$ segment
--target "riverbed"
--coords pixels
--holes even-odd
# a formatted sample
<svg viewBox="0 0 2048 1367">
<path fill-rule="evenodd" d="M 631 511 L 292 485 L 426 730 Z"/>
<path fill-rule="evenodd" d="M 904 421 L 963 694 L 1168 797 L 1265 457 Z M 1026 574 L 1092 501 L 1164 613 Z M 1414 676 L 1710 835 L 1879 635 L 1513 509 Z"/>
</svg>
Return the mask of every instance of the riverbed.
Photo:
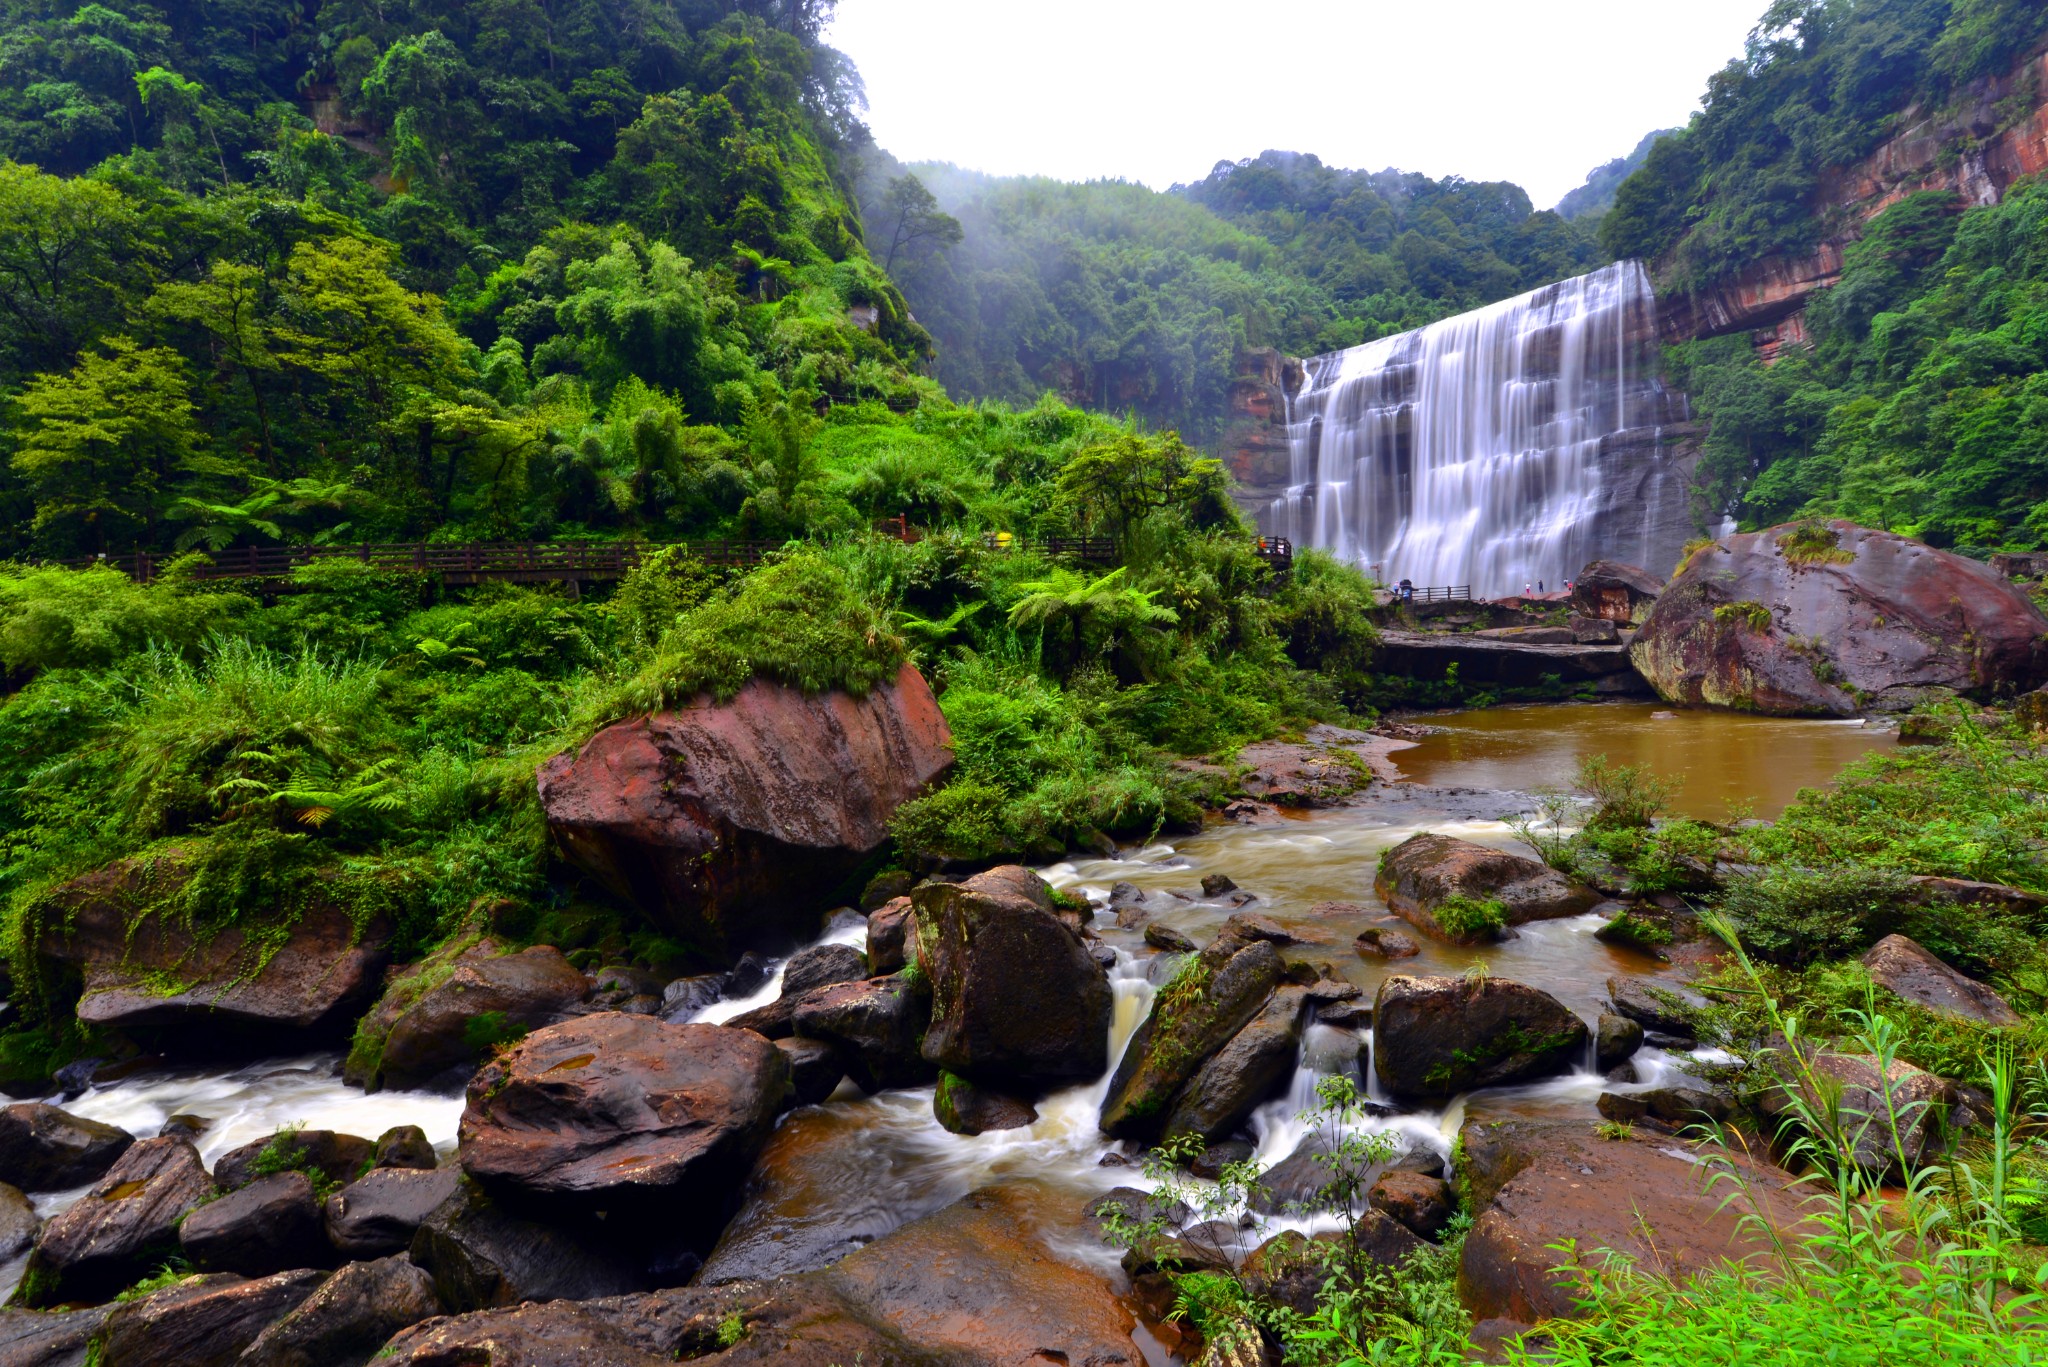
<svg viewBox="0 0 2048 1367">
<path fill-rule="evenodd" d="M 1430 805 L 1446 789 L 1564 787 L 1581 757 L 1597 753 L 1683 778 L 1679 810 L 1721 819 L 1731 798 L 1773 816 L 1803 787 L 1825 782 L 1851 760 L 1895 741 L 1883 728 L 1607 705 L 1501 708 L 1431 719 L 1444 729 L 1394 758 L 1410 784 L 1378 784 L 1357 804 L 1297 814 L 1267 825 L 1212 824 L 1200 833 L 1041 869 L 1048 881 L 1097 903 L 1096 933 L 1117 952 L 1111 1058 L 1118 1058 L 1175 959 L 1149 950 L 1138 927 L 1120 927 L 1107 904 L 1113 886 L 1125 882 L 1146 895 L 1147 916 L 1202 943 L 1240 906 L 1268 915 L 1303 939 L 1287 956 L 1323 964 L 1370 995 L 1389 972 L 1460 974 L 1476 969 L 1543 988 L 1590 1021 L 1599 1012 L 1610 974 L 1665 974 L 1664 964 L 1594 939 L 1596 915 L 1528 925 L 1503 943 L 1464 948 L 1424 941 L 1421 956 L 1391 964 L 1359 957 L 1352 945 L 1361 929 L 1395 922 L 1371 887 L 1379 853 L 1417 833 L 1432 830 L 1527 853 L 1503 821 L 1473 819 L 1461 804 Z M 1081 1199 L 1121 1186 L 1146 1186 L 1131 1156 L 1095 1128 L 1107 1077 L 1041 1099 L 1034 1126 L 968 1138 L 949 1134 L 933 1120 L 930 1087 L 862 1097 L 848 1083 L 824 1105 L 795 1112 L 783 1122 L 799 1171 L 783 1184 L 763 1239 L 784 1242 L 806 1230 L 854 1247 L 992 1182 L 1027 1180 L 1048 1192 L 1046 1238 L 1065 1255 L 1115 1274 L 1114 1254 L 1091 1241 L 1077 1217 Z M 169 1069 L 128 1077 L 62 1103 L 69 1110 L 150 1136 L 174 1113 L 205 1119 L 198 1147 L 208 1160 L 291 1123 L 374 1136 L 394 1124 L 418 1124 L 444 1152 L 453 1147 L 462 1098 L 407 1091 L 366 1096 L 341 1082 L 338 1055 L 310 1055 L 220 1071 Z M 1394 1133 L 1401 1147 L 1445 1154 L 1468 1116 L 1507 1113 L 1591 1117 L 1605 1081 L 1588 1067 L 1538 1084 L 1473 1093 L 1441 1107 L 1393 1110 L 1366 1123 Z M 1331 1027 L 1315 1026 L 1289 1091 L 1259 1109 L 1250 1126 L 1261 1162 L 1278 1162 L 1303 1138 L 1299 1114 L 1311 1102 L 1320 1059 L 1344 1056 Z M 1639 1085 L 1668 1083 L 1690 1060 L 1652 1049 L 1638 1056 Z M 771 1000 L 780 989 L 778 974 L 752 997 L 710 1006 L 697 1019 L 719 1021 Z M 843 913 L 821 938 L 860 945 L 864 921 Z M 1212 873 L 1232 879 L 1239 891 L 1204 897 L 1201 881 Z M 80 1193 L 51 1193 L 36 1200 L 48 1215 Z"/>
</svg>

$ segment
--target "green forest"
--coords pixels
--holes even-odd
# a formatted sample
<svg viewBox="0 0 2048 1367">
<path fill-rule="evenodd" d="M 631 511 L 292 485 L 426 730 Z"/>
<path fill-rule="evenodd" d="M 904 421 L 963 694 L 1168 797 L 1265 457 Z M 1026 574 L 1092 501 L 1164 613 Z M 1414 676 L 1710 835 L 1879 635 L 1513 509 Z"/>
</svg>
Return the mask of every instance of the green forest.
<svg viewBox="0 0 2048 1367">
<path fill-rule="evenodd" d="M 1135 1312 L 1190 1367 L 1454 1367 L 1480 1343 L 1507 1363 L 1931 1367 L 2044 1361 L 2038 1301 L 2048 1279 L 2048 698 L 2041 591 L 1945 556 L 1940 570 L 1999 599 L 2002 677 L 1844 687 L 1856 704 L 1914 690 L 1906 717 L 1679 716 L 1631 648 L 1659 619 L 1633 576 L 1608 600 L 1396 603 L 1353 564 L 1260 538 L 1210 449 L 1247 348 L 1311 355 L 1389 335 L 1633 256 L 1673 302 L 1844 231 L 1822 189 L 1918 110 L 1959 108 L 2048 39 L 2037 0 L 1776 0 L 1686 127 L 1645 137 L 1550 210 L 1512 184 L 1342 168 L 1275 150 L 1176 188 L 1004 178 L 892 157 L 865 127 L 862 77 L 828 41 L 836 0 L 0 0 L 0 1091 L 59 1102 L 181 1068 L 212 1086 L 253 1047 L 206 1014 L 115 1029 L 80 1017 L 95 960 L 66 952 L 85 905 L 113 904 L 117 967 L 149 936 L 190 952 L 128 989 L 150 1009 L 260 976 L 317 910 L 390 957 L 290 1068 L 364 1109 L 400 1012 L 523 954 L 559 959 L 569 1004 L 516 1020 L 473 999 L 434 1022 L 469 1088 L 409 1180 L 451 1183 L 376 1261 L 412 1273 L 428 1309 L 351 1343 L 352 1362 L 607 1361 L 632 1317 L 630 1361 L 873 1362 L 817 1343 L 885 1344 L 895 1362 L 1069 1361 L 935 1336 L 1086 1332 L 1092 1315 L 1133 1353 Z M 1833 516 L 1978 557 L 2048 547 L 2048 184 L 2023 180 L 1994 205 L 1919 192 L 1875 215 L 1770 365 L 1747 334 L 1670 346 L 1664 364 L 1705 425 L 1697 521 L 1796 526 L 1752 552 L 1802 583 L 1858 571 Z M 757 680 L 821 710 L 886 696 L 909 664 L 936 696 L 934 754 L 828 886 L 778 890 L 833 936 L 784 963 L 678 927 L 594 869 L 541 796 L 542 767 L 655 712 L 720 717 Z M 167 1112 L 155 1152 L 189 1148 L 204 1194 L 139 1202 L 122 1168 L 0 1191 L 0 1236 L 39 1240 L 0 1321 L 0 1344 L 70 1332 L 45 1360 L 125 1367 L 145 1317 L 286 1272 L 195 1280 L 189 1233 L 239 1198 L 221 1140 Z M 1411 742 L 1464 758 L 1456 711 L 1550 702 L 1515 742 L 1546 743 L 1597 700 L 1631 742 L 1699 722 L 1837 742 L 1828 783 L 1714 819 L 1679 814 L 1676 781 L 1590 752 L 1530 791 L 1390 781 Z M 731 1146 L 691 1196 L 717 1240 L 743 1201 L 801 1206 L 766 1243 L 866 1202 L 831 1239 L 728 1287 L 691 1285 L 716 1248 L 683 1241 L 607 1149 L 608 1186 L 536 1192 L 472 1170 L 478 1135 L 523 1089 L 598 1097 L 559 1130 Z M 1775 1258 L 1674 1278 L 1572 1241 L 1526 1240 L 1501 1280 L 1569 1273 L 1577 1301 L 1476 1327 L 1466 1251 L 1536 1207 L 1697 1198 L 1697 1224 L 1742 1213 Z M 287 1288 L 324 1314 L 360 1259 L 330 1234 L 384 1141 L 325 1171 L 281 1124 L 243 1152 L 249 1177 L 293 1184 L 320 1266 Z M 760 1061 L 745 1086 L 589 1082 L 644 1061 L 577 1051 L 515 1082 L 524 1048 L 561 1027 L 715 1039 Z M 631 547 L 616 580 L 471 583 L 369 562 L 370 544 Z M 1833 688 L 1846 650 L 1692 584 L 1692 609 L 1733 674 L 1757 660 Z M 1055 1025 L 1111 1062 L 973 1071 L 931 1056 L 941 1017 L 983 995 L 987 1036 L 1057 1014 L 1085 998 Z M 147 1207 L 175 1211 L 70 1296 L 49 1232 Z M 1971 1000 L 1974 1017 L 1887 994 L 1867 957 L 1902 935 Z M 1450 1007 L 1409 1034 L 1423 1090 L 1360 1092 L 1400 1026 L 1383 1006 L 1418 981 Z M 1492 878 L 1397 908 L 1398 851 L 1420 840 Z M 1529 683 L 1387 666 L 1394 644 L 1519 660 Z M 870 1036 L 806 1035 L 805 1013 L 843 989 Z M 528 1279 L 595 1264 L 594 1244 L 633 1275 L 562 1294 Z M 17 1158 L 49 1111 L 0 1106 L 0 1166 Z M 269 578 L 214 573 L 287 546 L 332 551 Z M 513 1319 L 552 1354 L 414 1337 L 492 1331 Z M 1568 1198 L 1610 1153 L 1657 1180 Z M 1101 1315 L 1019 1311 L 1084 1280 Z M 514 1231 L 453 1277 L 414 1264 Z M 634 800 L 679 806 L 680 751 Z M 1941 1100 L 1871 1118 L 1901 1077 Z M 1496 1198 L 1526 1171 L 1551 1184 L 1515 1212 Z M 1928 655 L 1989 659 L 1963 627 Z"/>
</svg>

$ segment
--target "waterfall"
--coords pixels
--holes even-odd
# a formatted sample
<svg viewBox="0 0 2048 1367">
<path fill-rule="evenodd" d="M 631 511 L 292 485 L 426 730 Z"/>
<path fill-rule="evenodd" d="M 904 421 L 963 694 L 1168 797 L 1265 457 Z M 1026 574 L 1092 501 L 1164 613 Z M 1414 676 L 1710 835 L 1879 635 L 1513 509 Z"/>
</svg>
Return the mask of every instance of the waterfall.
<svg viewBox="0 0 2048 1367">
<path fill-rule="evenodd" d="M 1401 335 L 1309 360 L 1305 385 L 1288 403 L 1291 485 L 1261 519 L 1266 529 L 1360 565 L 1385 582 L 1471 587 L 1476 597 L 1503 597 L 1539 580 L 1554 587 L 1594 558 L 1615 558 L 1665 573 L 1688 532 L 1682 460 L 1664 452 L 1661 425 L 1684 417 L 1682 396 L 1668 394 L 1656 377 L 1654 293 L 1643 266 L 1624 262 Z"/>
</svg>

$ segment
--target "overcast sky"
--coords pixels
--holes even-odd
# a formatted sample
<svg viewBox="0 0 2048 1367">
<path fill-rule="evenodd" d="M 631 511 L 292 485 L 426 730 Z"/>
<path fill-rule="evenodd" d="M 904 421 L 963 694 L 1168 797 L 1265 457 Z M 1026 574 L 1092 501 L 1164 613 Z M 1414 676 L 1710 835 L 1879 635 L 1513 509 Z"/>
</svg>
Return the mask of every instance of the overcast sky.
<svg viewBox="0 0 2048 1367">
<path fill-rule="evenodd" d="M 1217 161 L 1244 159 L 1271 147 L 1314 153 L 1332 165 L 1516 181 L 1546 208 L 1605 160 L 1626 154 L 1645 131 L 1681 124 L 1695 108 L 1707 77 L 1734 56 L 1768 0 L 1336 0 L 1288 6 L 1242 0 L 841 0 L 829 41 L 854 58 L 865 78 L 878 143 L 905 161 L 940 160 L 999 174 L 1041 174 L 1076 180 L 1119 176 L 1159 188 L 1204 177 Z"/>
</svg>

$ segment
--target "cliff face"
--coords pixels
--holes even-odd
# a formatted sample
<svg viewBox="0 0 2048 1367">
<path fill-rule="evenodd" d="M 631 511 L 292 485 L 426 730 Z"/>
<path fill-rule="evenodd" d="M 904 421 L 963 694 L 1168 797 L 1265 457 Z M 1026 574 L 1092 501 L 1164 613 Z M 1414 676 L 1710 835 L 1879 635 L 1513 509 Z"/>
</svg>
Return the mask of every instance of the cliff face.
<svg viewBox="0 0 2048 1367">
<path fill-rule="evenodd" d="M 1947 189 L 1974 205 L 1996 204 L 2015 180 L 2048 170 L 2048 51 L 2030 56 L 2008 75 L 1977 82 L 1963 102 L 1938 112 L 1908 111 L 1905 128 L 1862 161 L 1824 176 L 1818 197 L 1829 209 L 1830 234 L 1805 256 L 1767 258 L 1711 290 L 1662 300 L 1659 321 L 1664 340 L 1675 342 L 1752 330 L 1767 361 L 1785 346 L 1802 344 L 1806 336 L 1799 315 L 1814 292 L 1839 281 L 1845 248 L 1879 212 L 1916 192 Z M 2024 105 L 2026 111 L 2014 119 L 2013 104 Z"/>
<path fill-rule="evenodd" d="M 1217 452 L 1238 483 L 1240 504 L 1255 517 L 1274 501 L 1284 498 L 1291 481 L 1291 453 L 1288 424 L 1288 401 L 1305 382 L 1304 363 L 1270 348 L 1255 348 L 1238 355 L 1237 372 L 1228 392 L 1226 420 L 1217 443 Z"/>
</svg>

